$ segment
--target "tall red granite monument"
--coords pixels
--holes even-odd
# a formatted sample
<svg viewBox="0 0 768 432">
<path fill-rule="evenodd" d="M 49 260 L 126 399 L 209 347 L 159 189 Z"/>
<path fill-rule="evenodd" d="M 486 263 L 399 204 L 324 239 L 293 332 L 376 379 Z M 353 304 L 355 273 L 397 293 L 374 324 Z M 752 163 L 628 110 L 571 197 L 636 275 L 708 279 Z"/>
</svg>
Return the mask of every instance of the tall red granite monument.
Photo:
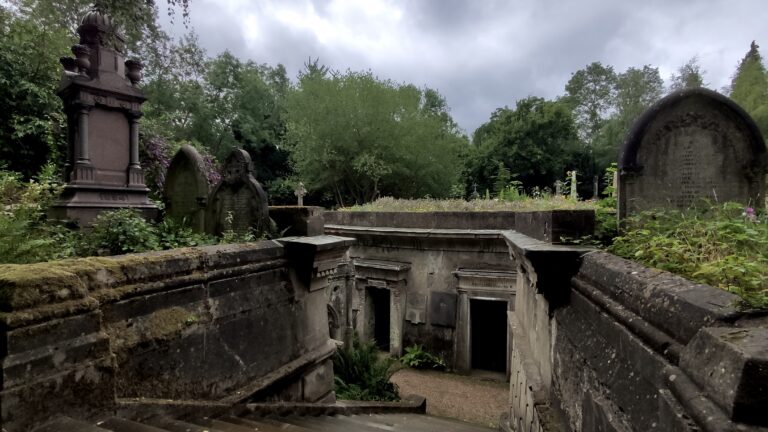
<svg viewBox="0 0 768 432">
<path fill-rule="evenodd" d="M 83 18 L 78 30 L 80 42 L 72 47 L 74 58 L 61 58 L 64 70 L 58 94 L 62 98 L 67 118 L 68 136 L 68 149 L 65 177 L 67 184 L 61 198 L 52 211 L 54 217 L 74 220 L 87 227 L 100 212 L 121 208 L 135 208 L 149 218 L 156 216 L 157 207 L 150 202 L 139 159 L 139 122 L 142 104 L 146 99 L 138 84 L 141 79 L 142 63 L 136 59 L 125 60 L 124 40 L 118 28 L 101 9 L 95 7 Z"/>
</svg>

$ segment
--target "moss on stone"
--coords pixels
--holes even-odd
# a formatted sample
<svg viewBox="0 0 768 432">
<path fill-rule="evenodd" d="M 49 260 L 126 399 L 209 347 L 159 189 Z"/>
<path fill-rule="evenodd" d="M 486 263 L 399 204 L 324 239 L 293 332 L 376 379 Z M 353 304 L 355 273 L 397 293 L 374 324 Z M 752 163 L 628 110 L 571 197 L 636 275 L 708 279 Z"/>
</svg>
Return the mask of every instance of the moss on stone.
<svg viewBox="0 0 768 432">
<path fill-rule="evenodd" d="M 197 265 L 203 261 L 204 252 L 196 248 L 187 248 L 161 253 L 134 254 L 115 257 L 90 257 L 21 265 L 17 264 L 0 265 L 0 310 L 11 311 L 56 302 L 85 297 L 88 293 L 106 289 L 153 276 L 154 271 L 147 271 L 148 267 L 169 267 L 176 265 L 181 270 L 190 270 L 178 262 L 187 259 L 192 260 Z M 169 274 L 177 273 L 171 268 L 167 268 Z"/>
</svg>

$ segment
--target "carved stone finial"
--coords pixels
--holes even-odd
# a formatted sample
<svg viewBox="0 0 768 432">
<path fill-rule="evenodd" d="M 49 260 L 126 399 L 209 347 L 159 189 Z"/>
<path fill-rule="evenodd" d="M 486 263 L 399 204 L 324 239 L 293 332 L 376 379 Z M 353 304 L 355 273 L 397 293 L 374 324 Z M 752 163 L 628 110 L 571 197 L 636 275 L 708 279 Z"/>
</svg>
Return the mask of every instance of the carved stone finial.
<svg viewBox="0 0 768 432">
<path fill-rule="evenodd" d="M 143 64 L 140 60 L 136 59 L 130 59 L 125 61 L 126 73 L 126 77 L 130 80 L 133 85 L 137 85 L 141 80 L 143 76 L 142 72 L 143 68 Z"/>
<path fill-rule="evenodd" d="M 61 57 L 59 60 L 63 67 L 64 67 L 65 71 L 75 73 L 77 72 L 77 66 L 75 58 L 69 57 Z"/>
<path fill-rule="evenodd" d="M 79 73 L 83 74 L 87 74 L 91 66 L 90 58 L 91 50 L 88 46 L 80 44 L 72 46 L 71 51 L 76 56 L 75 62 Z"/>
</svg>

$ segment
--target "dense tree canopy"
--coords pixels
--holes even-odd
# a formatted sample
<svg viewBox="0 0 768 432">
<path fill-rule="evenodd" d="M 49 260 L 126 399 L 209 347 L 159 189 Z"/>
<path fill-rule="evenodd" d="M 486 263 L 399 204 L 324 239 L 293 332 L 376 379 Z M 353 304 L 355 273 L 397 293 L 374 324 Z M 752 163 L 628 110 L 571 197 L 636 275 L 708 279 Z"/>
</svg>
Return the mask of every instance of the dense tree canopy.
<svg viewBox="0 0 768 432">
<path fill-rule="evenodd" d="M 435 91 L 378 79 L 369 72 L 328 73 L 326 69 L 310 63 L 287 100 L 287 144 L 298 175 L 310 190 L 332 191 L 336 203 L 344 205 L 367 202 L 381 195 L 389 195 L 402 197 L 447 196 L 457 183 L 460 169 L 459 152 L 467 140 L 457 133 L 456 126 L 448 114 L 443 98 Z"/>
<path fill-rule="evenodd" d="M 578 136 L 572 113 L 567 103 L 560 101 L 547 101 L 541 98 L 530 97 L 517 102 L 515 109 L 503 108 L 498 109 L 492 114 L 489 122 L 484 124 L 474 133 L 473 144 L 477 151 L 471 163 L 470 176 L 482 188 L 498 193 L 500 188 L 508 186 L 508 182 L 500 181 L 498 177 L 505 178 L 507 169 L 512 179 L 519 181 L 527 188 L 537 187 L 551 187 L 555 180 L 564 177 L 567 168 L 577 150 Z"/>
<path fill-rule="evenodd" d="M 60 76 L 59 56 L 68 54 L 69 44 L 65 34 L 59 30 L 42 28 L 30 19 L 13 13 L 7 9 L 0 7 L 0 91 L 0 145 L 0 166 L 19 172 L 28 178 L 36 174 L 49 158 L 57 158 L 64 147 L 64 118 L 61 101 L 55 94 Z"/>
</svg>

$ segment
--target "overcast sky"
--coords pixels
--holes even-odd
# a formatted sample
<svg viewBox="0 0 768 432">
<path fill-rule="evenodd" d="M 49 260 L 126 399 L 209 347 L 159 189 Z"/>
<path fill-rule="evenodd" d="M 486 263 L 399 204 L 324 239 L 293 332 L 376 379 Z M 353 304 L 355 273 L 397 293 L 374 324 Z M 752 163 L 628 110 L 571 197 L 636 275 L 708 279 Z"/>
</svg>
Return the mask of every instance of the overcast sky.
<svg viewBox="0 0 768 432">
<path fill-rule="evenodd" d="M 498 107 L 515 105 L 515 101 L 531 95 L 552 98 L 562 94 L 570 75 L 595 60 L 613 66 L 618 73 L 631 66 L 656 65 L 665 80 L 691 57 L 697 55 L 711 89 L 719 89 L 728 84 L 736 66 L 754 40 L 768 48 L 768 0 L 756 0 L 436 0 L 191 0 L 189 25 L 198 33 L 201 45 L 213 56 L 227 49 L 240 58 L 271 64 L 284 63 L 292 80 L 310 56 L 335 70 L 372 70 L 377 76 L 437 89 L 446 98 L 454 118 L 469 135 Z M 184 32 L 177 16 L 174 27 L 164 18 L 167 28 L 177 36 Z"/>
</svg>

